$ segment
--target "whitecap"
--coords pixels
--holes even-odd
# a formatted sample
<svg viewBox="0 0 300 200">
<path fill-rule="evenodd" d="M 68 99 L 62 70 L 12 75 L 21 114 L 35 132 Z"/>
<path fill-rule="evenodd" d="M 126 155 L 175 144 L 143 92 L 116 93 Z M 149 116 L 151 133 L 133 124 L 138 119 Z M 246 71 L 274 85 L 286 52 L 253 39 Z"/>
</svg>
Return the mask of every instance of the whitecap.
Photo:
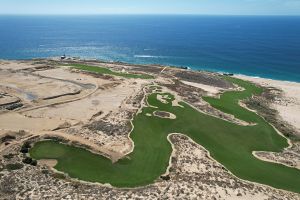
<svg viewBox="0 0 300 200">
<path fill-rule="evenodd" d="M 146 55 L 134 55 L 135 58 L 166 58 L 166 56 L 160 56 Z"/>
</svg>

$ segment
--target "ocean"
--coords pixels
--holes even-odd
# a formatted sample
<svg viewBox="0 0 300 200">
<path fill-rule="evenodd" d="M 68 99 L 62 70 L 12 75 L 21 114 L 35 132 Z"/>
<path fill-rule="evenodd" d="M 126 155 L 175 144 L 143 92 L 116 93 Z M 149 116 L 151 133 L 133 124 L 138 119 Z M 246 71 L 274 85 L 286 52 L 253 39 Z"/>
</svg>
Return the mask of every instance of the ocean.
<svg viewBox="0 0 300 200">
<path fill-rule="evenodd" d="M 156 64 L 189 67 L 196 70 L 206 70 L 242 74 L 267 78 L 300 82 L 300 17 L 292 16 L 190 16 L 129 15 L 103 15 L 101 16 L 0 16 L 0 59 L 20 59 L 43 58 L 63 55 L 97 59 L 109 61 L 118 61 L 141 64 Z"/>
</svg>

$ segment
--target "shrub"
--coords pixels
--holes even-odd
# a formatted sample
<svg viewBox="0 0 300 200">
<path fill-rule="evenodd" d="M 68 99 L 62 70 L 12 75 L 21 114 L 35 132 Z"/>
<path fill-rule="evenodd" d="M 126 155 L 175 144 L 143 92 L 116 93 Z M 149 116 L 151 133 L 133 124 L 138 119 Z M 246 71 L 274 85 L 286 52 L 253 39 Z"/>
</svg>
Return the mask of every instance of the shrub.
<svg viewBox="0 0 300 200">
<path fill-rule="evenodd" d="M 23 164 L 19 163 L 15 163 L 13 164 L 8 164 L 6 165 L 6 169 L 10 170 L 9 171 L 13 170 L 17 170 L 23 168 Z"/>
<path fill-rule="evenodd" d="M 22 145 L 22 148 L 25 148 L 30 149 L 31 147 L 30 143 L 28 141 L 26 142 Z"/>
<path fill-rule="evenodd" d="M 29 164 L 33 166 L 36 166 L 37 165 L 37 161 L 29 157 L 27 157 L 21 161 L 24 163 Z"/>
<path fill-rule="evenodd" d="M 31 164 L 32 160 L 32 158 L 28 157 L 27 157 L 21 161 L 26 164 Z"/>
<path fill-rule="evenodd" d="M 36 166 L 37 165 L 37 161 L 36 160 L 32 160 L 32 162 L 30 163 L 32 166 Z"/>
<path fill-rule="evenodd" d="M 29 151 L 29 149 L 24 147 L 22 147 L 20 151 L 20 152 L 24 153 L 28 153 Z"/>
<path fill-rule="evenodd" d="M 65 179 L 66 177 L 64 174 L 60 173 L 55 173 L 52 175 L 54 178 L 61 179 Z"/>
<path fill-rule="evenodd" d="M 2 156 L 7 159 L 10 159 L 14 157 L 14 154 L 10 154 L 12 153 Z"/>
<path fill-rule="evenodd" d="M 0 139 L 1 144 L 2 143 L 3 143 L 16 139 L 16 137 L 15 136 L 7 135 L 3 137 Z"/>
<path fill-rule="evenodd" d="M 161 179 L 166 180 L 164 181 L 169 181 L 170 180 L 170 176 L 168 175 L 164 176 L 161 176 Z"/>
</svg>

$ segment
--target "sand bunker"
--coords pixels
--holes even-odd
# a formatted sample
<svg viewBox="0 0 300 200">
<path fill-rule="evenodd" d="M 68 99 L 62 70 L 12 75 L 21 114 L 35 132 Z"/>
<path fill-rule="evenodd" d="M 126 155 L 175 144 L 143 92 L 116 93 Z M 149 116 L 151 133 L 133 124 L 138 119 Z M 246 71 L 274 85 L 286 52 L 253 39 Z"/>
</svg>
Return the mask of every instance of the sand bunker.
<svg viewBox="0 0 300 200">
<path fill-rule="evenodd" d="M 57 160 L 53 159 L 40 159 L 42 160 L 38 160 L 38 164 L 40 165 L 44 165 L 51 168 L 54 168 L 58 162 Z"/>
<path fill-rule="evenodd" d="M 158 94 L 157 96 L 157 100 L 158 100 L 163 103 L 166 104 L 167 104 L 169 99 L 170 99 L 168 95 L 164 95 Z"/>
</svg>

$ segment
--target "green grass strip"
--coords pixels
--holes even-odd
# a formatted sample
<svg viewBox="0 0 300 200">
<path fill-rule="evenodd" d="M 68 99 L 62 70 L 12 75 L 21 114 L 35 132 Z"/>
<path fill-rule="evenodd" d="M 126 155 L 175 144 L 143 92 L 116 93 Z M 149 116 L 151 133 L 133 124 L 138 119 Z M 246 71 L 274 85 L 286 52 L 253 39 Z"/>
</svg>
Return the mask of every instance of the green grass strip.
<svg viewBox="0 0 300 200">
<path fill-rule="evenodd" d="M 239 105 L 239 101 L 245 99 L 249 98 L 253 95 L 258 95 L 262 93 L 263 89 L 257 86 L 246 81 L 244 81 L 240 79 L 229 77 L 225 77 L 226 80 L 230 81 L 239 86 L 245 89 L 244 91 L 240 92 L 232 91 L 226 92 L 220 96 L 220 99 L 212 97 L 203 97 L 203 99 L 209 103 L 210 103 L 210 105 L 223 112 L 234 115 L 237 118 L 245 121 L 248 122 L 256 123 L 261 122 L 261 118 L 258 118 L 255 113 L 251 112 L 248 112 L 248 110 L 240 106 Z"/>
<path fill-rule="evenodd" d="M 128 73 L 116 72 L 106 68 L 102 67 L 95 66 L 91 66 L 79 64 L 73 64 L 68 66 L 80 70 L 97 73 L 116 76 L 127 78 L 132 78 L 149 79 L 153 79 L 154 77 L 150 75 L 146 74 L 132 74 Z"/>
</svg>

